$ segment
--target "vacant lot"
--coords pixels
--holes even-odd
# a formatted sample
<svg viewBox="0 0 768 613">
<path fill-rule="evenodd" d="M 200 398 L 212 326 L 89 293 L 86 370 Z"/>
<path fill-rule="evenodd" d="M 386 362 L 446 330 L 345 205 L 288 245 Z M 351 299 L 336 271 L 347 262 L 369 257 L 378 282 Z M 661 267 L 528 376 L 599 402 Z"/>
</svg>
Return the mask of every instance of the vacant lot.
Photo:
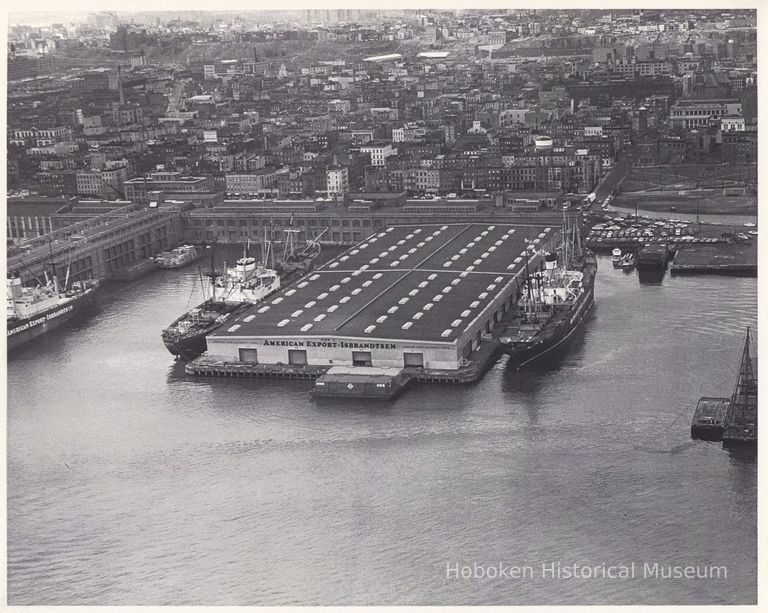
<svg viewBox="0 0 768 613">
<path fill-rule="evenodd" d="M 666 193 L 658 192 L 632 193 L 623 192 L 613 200 L 612 205 L 631 209 L 635 207 L 647 211 L 671 211 L 694 214 L 698 211 L 702 214 L 734 214 L 753 215 L 757 214 L 757 198 L 753 196 L 724 196 L 718 193 L 690 193 L 683 195 L 676 193 Z"/>
<path fill-rule="evenodd" d="M 664 166 L 632 169 L 622 184 L 623 193 L 636 192 L 650 192 L 687 190 L 700 188 L 709 189 L 719 189 L 735 187 L 747 187 L 747 193 L 754 193 L 757 182 L 757 164 L 745 164 L 712 164 Z"/>
</svg>

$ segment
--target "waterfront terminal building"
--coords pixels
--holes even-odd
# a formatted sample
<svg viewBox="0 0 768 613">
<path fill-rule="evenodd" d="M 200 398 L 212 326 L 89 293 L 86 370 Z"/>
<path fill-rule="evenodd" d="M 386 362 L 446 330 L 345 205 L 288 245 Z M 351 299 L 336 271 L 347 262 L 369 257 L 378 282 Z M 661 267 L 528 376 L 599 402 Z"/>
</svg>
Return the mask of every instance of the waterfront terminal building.
<svg viewBox="0 0 768 613">
<path fill-rule="evenodd" d="M 464 222 L 460 223 L 391 226 L 367 237 L 342 254 L 226 324 L 208 337 L 208 358 L 228 362 L 269 365 L 361 366 L 457 370 L 467 361 L 518 300 L 527 272 L 540 268 L 545 253 L 556 249 L 560 228 L 542 225 Z"/>
</svg>

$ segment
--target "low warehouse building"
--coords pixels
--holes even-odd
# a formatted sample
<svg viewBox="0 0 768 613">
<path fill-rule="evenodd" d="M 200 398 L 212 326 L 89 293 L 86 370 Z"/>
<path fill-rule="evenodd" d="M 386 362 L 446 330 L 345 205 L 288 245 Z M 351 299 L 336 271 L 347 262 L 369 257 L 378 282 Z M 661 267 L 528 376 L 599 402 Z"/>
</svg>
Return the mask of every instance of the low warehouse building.
<svg viewBox="0 0 768 613">
<path fill-rule="evenodd" d="M 456 370 L 481 346 L 483 334 L 491 331 L 516 303 L 527 271 L 538 268 L 545 253 L 555 248 L 560 229 L 529 225 L 474 223 L 394 226 L 371 236 L 294 284 L 281 290 L 207 337 L 209 358 L 254 364 L 338 366 L 413 367 Z"/>
</svg>

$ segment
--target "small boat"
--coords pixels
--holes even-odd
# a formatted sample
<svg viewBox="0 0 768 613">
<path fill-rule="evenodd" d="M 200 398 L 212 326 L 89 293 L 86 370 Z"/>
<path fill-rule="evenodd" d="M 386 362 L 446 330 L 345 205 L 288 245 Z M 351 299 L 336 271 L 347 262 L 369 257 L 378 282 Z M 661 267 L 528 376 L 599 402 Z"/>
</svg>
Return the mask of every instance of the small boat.
<svg viewBox="0 0 768 613">
<path fill-rule="evenodd" d="M 160 268 L 167 268 L 171 269 L 180 268 L 192 262 L 200 257 L 204 253 L 192 245 L 185 244 L 171 250 L 158 253 L 154 259 L 156 265 Z"/>
<path fill-rule="evenodd" d="M 621 266 L 624 271 L 632 271 L 635 267 L 635 259 L 632 253 L 628 253 L 622 256 L 621 262 Z"/>
<path fill-rule="evenodd" d="M 622 253 L 620 248 L 614 248 L 612 251 L 612 262 L 614 267 L 617 268 L 621 267 L 622 257 Z"/>
</svg>

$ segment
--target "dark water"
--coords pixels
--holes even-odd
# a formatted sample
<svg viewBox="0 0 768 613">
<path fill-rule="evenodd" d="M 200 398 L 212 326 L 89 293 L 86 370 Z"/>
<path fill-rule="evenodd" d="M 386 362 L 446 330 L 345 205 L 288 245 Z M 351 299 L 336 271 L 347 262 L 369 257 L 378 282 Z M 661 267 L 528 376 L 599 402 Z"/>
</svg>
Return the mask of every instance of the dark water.
<svg viewBox="0 0 768 613">
<path fill-rule="evenodd" d="M 500 362 L 476 387 L 417 386 L 391 405 L 311 400 L 308 384 L 187 379 L 160 342 L 159 330 L 201 295 L 190 290 L 197 270 L 160 271 L 140 282 L 104 288 L 98 314 L 19 353 L 8 364 L 8 591 L 10 604 L 68 605 L 145 604 L 712 604 L 756 602 L 756 463 L 711 443 L 690 441 L 689 423 L 698 396 L 732 393 L 745 325 L 757 323 L 757 280 L 709 277 L 665 278 L 662 284 L 640 285 L 636 275 L 615 271 L 603 257 L 597 279 L 595 313 L 563 359 L 549 367 L 514 374 Z M 639 564 L 635 579 L 542 579 L 541 563 Z M 466 580 L 446 577 L 446 565 L 531 565 L 537 574 L 531 579 Z M 654 579 L 641 576 L 644 563 L 727 566 L 727 579 Z"/>
</svg>

